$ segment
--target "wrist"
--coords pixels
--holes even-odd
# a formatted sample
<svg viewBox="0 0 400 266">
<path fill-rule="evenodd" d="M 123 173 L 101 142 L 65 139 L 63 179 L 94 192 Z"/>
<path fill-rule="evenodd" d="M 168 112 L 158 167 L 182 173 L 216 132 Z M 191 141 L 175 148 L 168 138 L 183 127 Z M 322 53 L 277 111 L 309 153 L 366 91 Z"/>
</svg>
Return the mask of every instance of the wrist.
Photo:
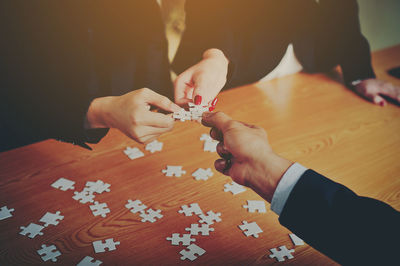
<svg viewBox="0 0 400 266">
<path fill-rule="evenodd" d="M 251 188 L 257 192 L 262 197 L 269 202 L 271 202 L 274 193 L 282 177 L 290 166 L 294 163 L 291 161 L 281 157 L 274 153 L 271 153 L 262 163 L 261 169 L 262 169 L 260 176 L 255 177 L 252 183 Z"/>
<path fill-rule="evenodd" d="M 96 98 L 90 103 L 87 114 L 86 115 L 86 120 L 85 127 L 89 129 L 96 128 L 106 128 L 110 127 L 107 122 L 107 118 L 108 108 L 113 97 L 109 96 L 111 97 L 104 97 Z"/>
</svg>

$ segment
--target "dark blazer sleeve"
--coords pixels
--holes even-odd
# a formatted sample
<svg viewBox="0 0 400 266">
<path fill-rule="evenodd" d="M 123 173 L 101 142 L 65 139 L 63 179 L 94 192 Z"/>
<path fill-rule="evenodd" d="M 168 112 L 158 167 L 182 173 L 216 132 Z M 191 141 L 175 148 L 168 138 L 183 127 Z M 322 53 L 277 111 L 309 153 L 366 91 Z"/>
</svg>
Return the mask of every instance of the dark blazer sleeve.
<svg viewBox="0 0 400 266">
<path fill-rule="evenodd" d="M 329 60 L 339 60 L 337 63 L 341 66 L 345 83 L 348 85 L 353 81 L 360 79 L 376 78 L 371 64 L 370 47 L 368 42 L 361 32 L 359 17 L 359 8 L 356 0 L 321 0 L 319 6 L 320 26 L 319 30 L 323 32 L 319 37 L 318 44 L 323 46 L 318 48 L 325 51 L 317 56 L 323 57 L 318 60 L 324 60 L 327 56 Z"/>
<path fill-rule="evenodd" d="M 399 242 L 400 232 L 400 213 L 387 204 L 374 199 L 359 196 L 344 186 L 333 181 L 311 170 L 307 170 L 299 180 L 292 191 L 279 218 L 279 222 L 319 251 L 341 264 L 364 265 L 393 265 L 388 263 L 397 261 L 396 257 L 400 246 Z"/>
</svg>

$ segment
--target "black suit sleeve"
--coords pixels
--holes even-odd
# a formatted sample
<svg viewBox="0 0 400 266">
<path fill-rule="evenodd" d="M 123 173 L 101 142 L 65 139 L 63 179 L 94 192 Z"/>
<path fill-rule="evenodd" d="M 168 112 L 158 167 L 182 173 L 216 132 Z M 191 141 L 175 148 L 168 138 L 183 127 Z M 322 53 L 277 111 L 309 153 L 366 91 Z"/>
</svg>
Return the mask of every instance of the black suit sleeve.
<svg viewBox="0 0 400 266">
<path fill-rule="evenodd" d="M 334 62 L 340 65 L 342 69 L 345 82 L 348 86 L 353 81 L 360 79 L 376 78 L 372 68 L 369 43 L 361 32 L 359 17 L 359 8 L 356 0 L 321 0 L 319 6 L 319 23 L 317 23 L 317 29 L 320 33 L 316 40 L 317 44 L 317 62 L 321 65 Z"/>
<path fill-rule="evenodd" d="M 387 204 L 374 199 L 359 196 L 341 184 L 336 183 L 309 169 L 301 177 L 293 189 L 279 218 L 280 223 L 289 229 L 316 249 L 341 264 L 364 265 L 393 265 L 388 263 L 393 263 L 400 247 L 399 241 L 400 237 L 400 213 Z"/>
</svg>

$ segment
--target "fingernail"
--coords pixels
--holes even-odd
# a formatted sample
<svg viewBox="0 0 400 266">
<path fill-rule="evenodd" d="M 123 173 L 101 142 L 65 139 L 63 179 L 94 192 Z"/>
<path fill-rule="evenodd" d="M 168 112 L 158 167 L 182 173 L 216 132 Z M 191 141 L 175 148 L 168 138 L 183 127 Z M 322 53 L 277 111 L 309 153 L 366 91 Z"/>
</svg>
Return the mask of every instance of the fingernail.
<svg viewBox="0 0 400 266">
<path fill-rule="evenodd" d="M 196 95 L 194 99 L 195 101 L 195 105 L 200 105 L 202 101 L 202 97 L 200 95 Z"/>
<path fill-rule="evenodd" d="M 215 106 L 217 104 L 218 100 L 218 98 L 214 98 L 214 99 L 211 103 L 212 106 Z"/>
<path fill-rule="evenodd" d="M 212 112 L 215 108 L 216 107 L 213 106 L 209 107 L 209 111 Z"/>
<path fill-rule="evenodd" d="M 207 112 L 205 112 L 201 115 L 204 117 L 208 117 L 211 113 Z"/>
<path fill-rule="evenodd" d="M 185 82 L 185 85 L 189 87 L 193 87 L 193 85 L 191 83 Z"/>
<path fill-rule="evenodd" d="M 379 102 L 380 107 L 381 106 L 385 106 L 385 102 L 384 101 L 380 101 L 382 102 Z"/>
</svg>

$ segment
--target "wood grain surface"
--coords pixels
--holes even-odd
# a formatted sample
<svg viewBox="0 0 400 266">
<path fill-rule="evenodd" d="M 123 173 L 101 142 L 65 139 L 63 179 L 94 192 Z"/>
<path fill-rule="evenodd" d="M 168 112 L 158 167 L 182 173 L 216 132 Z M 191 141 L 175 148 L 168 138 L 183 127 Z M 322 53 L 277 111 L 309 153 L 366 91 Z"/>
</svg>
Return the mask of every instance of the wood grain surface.
<svg viewBox="0 0 400 266">
<path fill-rule="evenodd" d="M 0 207 L 5 205 L 15 209 L 13 217 L 0 221 L 0 265 L 33 265 L 43 263 L 36 251 L 43 244 L 55 244 L 62 254 L 56 264 L 65 265 L 74 265 L 87 255 L 103 261 L 103 265 L 171 265 L 180 264 L 245 265 L 278 263 L 268 257 L 269 249 L 283 245 L 295 249 L 294 258 L 285 263 L 299 265 L 334 265 L 335 263 L 309 246 L 294 247 L 288 235 L 289 231 L 279 224 L 277 215 L 268 209 L 266 214 L 250 213 L 242 207 L 249 200 L 260 200 L 260 196 L 249 190 L 236 196 L 223 191 L 225 184 L 230 182 L 230 178 L 217 173 L 207 181 L 197 181 L 190 175 L 198 168 L 212 167 L 217 154 L 203 151 L 199 137 L 210 130 L 194 122 L 177 122 L 173 131 L 159 138 L 164 144 L 163 151 L 151 154 L 145 150 L 145 156 L 131 161 L 123 152 L 126 146 L 145 148 L 112 129 L 105 138 L 90 151 L 68 144 L 49 140 L 0 154 Z M 233 89 L 220 94 L 217 111 L 223 111 L 235 119 L 265 127 L 274 150 L 281 155 L 315 170 L 349 187 L 357 193 L 382 200 L 400 210 L 400 133 L 400 108 L 392 104 L 385 107 L 376 106 L 362 99 L 339 83 L 321 74 L 312 75 L 301 73 L 283 78 Z M 186 233 L 185 228 L 198 221 L 197 216 L 187 217 L 179 213 L 180 205 L 198 202 L 203 211 L 222 212 L 222 222 L 214 224 L 215 231 L 209 236 L 195 236 L 197 245 L 206 250 L 205 254 L 193 262 L 181 261 L 179 253 L 185 247 L 172 245 L 165 239 L 173 233 Z M 72 199 L 73 190 L 61 191 L 49 186 L 61 176 L 76 182 L 75 191 L 81 191 L 87 181 L 101 180 L 111 184 L 111 191 L 96 196 L 96 200 L 107 203 L 111 211 L 106 218 L 94 217 L 89 209 L 89 204 L 82 204 Z M 39 220 L 47 212 L 59 211 L 66 217 L 56 226 L 49 226 L 43 230 L 44 234 L 33 239 L 20 235 L 20 227 Z M 388 77 L 384 71 L 400 63 L 400 46 L 373 54 L 373 60 L 378 77 L 400 84 L 399 80 Z M 163 218 L 155 223 L 142 223 L 138 214 L 134 214 L 124 207 L 128 199 L 139 199 L 150 208 L 162 210 Z M 92 245 L 92 241 L 113 238 L 121 243 L 115 251 L 95 254 Z M 238 227 L 244 220 L 257 223 L 264 231 L 259 238 L 246 237 Z M 182 165 L 187 174 L 180 178 L 166 177 L 160 172 L 167 165 Z"/>
</svg>

